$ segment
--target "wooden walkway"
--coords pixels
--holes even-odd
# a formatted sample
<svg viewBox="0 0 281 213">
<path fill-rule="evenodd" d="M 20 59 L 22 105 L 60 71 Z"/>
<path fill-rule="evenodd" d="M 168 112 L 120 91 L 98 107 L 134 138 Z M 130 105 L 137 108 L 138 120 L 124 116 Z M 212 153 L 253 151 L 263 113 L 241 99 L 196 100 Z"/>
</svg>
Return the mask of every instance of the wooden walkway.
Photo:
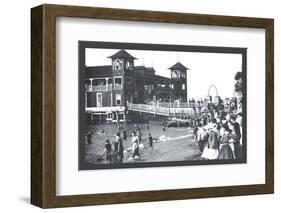
<svg viewBox="0 0 281 213">
<path fill-rule="evenodd" d="M 166 107 L 154 105 L 144 104 L 138 104 L 128 103 L 127 106 L 128 110 L 134 111 L 138 112 L 149 113 L 157 115 L 171 116 L 176 115 L 183 115 L 185 116 L 194 114 L 194 110 L 192 108 L 188 107 Z"/>
</svg>

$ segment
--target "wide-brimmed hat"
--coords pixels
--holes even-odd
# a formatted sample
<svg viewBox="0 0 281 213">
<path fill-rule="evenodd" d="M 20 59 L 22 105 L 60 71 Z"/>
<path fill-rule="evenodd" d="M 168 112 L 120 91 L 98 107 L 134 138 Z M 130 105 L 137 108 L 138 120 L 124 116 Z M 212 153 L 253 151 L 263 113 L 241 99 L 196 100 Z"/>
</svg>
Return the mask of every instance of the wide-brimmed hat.
<svg viewBox="0 0 281 213">
<path fill-rule="evenodd" d="M 120 132 L 116 132 L 115 136 L 116 136 L 120 137 L 121 135 L 121 133 Z"/>
<path fill-rule="evenodd" d="M 210 130 L 212 131 L 216 131 L 216 130 L 218 127 L 219 126 L 215 123 L 212 123 L 210 126 Z"/>
<path fill-rule="evenodd" d="M 208 124 L 204 127 L 208 130 L 215 130 L 217 128 L 217 124 L 213 123 L 210 123 Z"/>
</svg>

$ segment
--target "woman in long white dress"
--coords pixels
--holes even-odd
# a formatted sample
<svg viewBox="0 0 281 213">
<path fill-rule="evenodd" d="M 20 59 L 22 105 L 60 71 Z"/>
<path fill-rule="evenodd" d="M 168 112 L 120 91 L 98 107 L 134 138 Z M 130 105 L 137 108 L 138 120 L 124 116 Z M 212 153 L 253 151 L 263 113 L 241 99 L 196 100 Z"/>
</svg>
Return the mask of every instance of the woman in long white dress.
<svg viewBox="0 0 281 213">
<path fill-rule="evenodd" d="M 131 148 L 132 150 L 132 154 L 133 152 L 132 157 L 133 159 L 138 158 L 136 159 L 140 158 L 139 147 L 139 138 L 136 133 L 135 130 L 132 134 L 132 140 L 129 146 L 129 147 L 133 147 Z"/>
<path fill-rule="evenodd" d="M 208 135 L 208 139 L 207 144 L 204 149 L 202 154 L 201 157 L 210 160 L 214 160 L 218 158 L 219 152 L 219 138 L 220 136 L 217 129 L 217 125 L 215 123 L 211 123 L 208 128 L 209 130 L 207 134 Z"/>
</svg>

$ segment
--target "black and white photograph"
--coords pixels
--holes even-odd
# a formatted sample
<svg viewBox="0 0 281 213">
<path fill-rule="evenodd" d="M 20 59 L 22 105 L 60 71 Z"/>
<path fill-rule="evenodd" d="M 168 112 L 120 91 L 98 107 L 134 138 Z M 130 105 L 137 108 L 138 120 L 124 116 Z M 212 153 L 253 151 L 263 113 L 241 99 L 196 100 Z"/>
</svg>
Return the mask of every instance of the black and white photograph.
<svg viewBox="0 0 281 213">
<path fill-rule="evenodd" d="M 149 167 L 239 163 L 246 163 L 246 69 L 246 48 L 228 47 L 185 46 L 176 45 L 117 43 L 86 41 L 79 41 L 79 166 L 79 170 Z"/>
</svg>

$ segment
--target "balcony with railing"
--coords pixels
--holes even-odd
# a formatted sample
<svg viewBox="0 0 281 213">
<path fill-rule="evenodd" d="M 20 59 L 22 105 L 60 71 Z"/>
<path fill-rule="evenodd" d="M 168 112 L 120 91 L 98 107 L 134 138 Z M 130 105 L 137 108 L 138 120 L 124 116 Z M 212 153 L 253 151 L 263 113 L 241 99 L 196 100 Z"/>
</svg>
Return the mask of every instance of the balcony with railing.
<svg viewBox="0 0 281 213">
<path fill-rule="evenodd" d="M 94 86 L 86 85 L 85 87 L 85 91 L 88 92 L 97 92 L 112 91 L 113 89 L 113 88 L 112 84 L 107 84 L 109 85 L 92 85 Z M 124 87 L 120 84 L 115 84 L 114 86 L 114 90 L 122 90 L 123 88 Z"/>
<path fill-rule="evenodd" d="M 93 92 L 108 91 L 112 91 L 112 84 L 107 84 L 109 85 L 92 85 L 94 86 L 86 85 L 85 87 L 85 91 L 88 92 Z"/>
</svg>

